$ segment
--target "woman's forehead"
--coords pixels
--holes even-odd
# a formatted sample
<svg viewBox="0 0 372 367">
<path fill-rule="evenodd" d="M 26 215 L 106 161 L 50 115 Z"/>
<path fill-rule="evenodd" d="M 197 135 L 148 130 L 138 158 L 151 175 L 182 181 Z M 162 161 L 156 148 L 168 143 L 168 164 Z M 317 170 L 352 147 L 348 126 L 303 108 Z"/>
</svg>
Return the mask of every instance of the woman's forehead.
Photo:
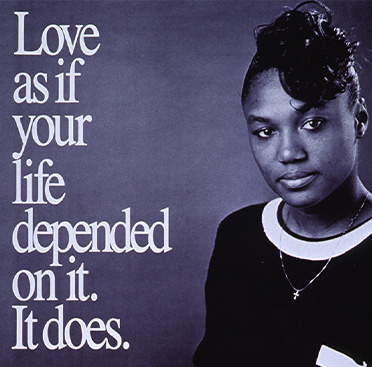
<svg viewBox="0 0 372 367">
<path fill-rule="evenodd" d="M 259 74 L 255 77 L 251 84 L 248 95 L 244 102 L 243 109 L 248 120 L 248 116 L 255 116 L 269 119 L 273 115 L 296 113 L 306 103 L 295 100 L 285 92 L 280 82 L 278 70 L 272 69 Z"/>
<path fill-rule="evenodd" d="M 279 72 L 275 69 L 270 69 L 259 74 L 253 79 L 249 89 L 249 92 L 244 102 L 243 108 L 247 121 L 250 116 L 260 116 L 263 118 L 270 118 L 270 116 L 282 116 L 303 114 L 310 111 L 322 113 L 327 112 L 341 112 L 348 108 L 348 99 L 346 93 L 339 94 L 335 99 L 327 102 L 321 106 L 315 106 L 308 109 L 308 103 L 292 97 L 284 90 L 279 77 Z"/>
</svg>

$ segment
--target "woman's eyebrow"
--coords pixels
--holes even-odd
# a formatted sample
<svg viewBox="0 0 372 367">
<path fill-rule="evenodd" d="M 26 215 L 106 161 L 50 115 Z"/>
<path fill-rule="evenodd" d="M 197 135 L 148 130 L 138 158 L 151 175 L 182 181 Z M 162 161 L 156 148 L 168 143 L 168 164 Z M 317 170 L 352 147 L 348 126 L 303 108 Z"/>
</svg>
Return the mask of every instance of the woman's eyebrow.
<svg viewBox="0 0 372 367">
<path fill-rule="evenodd" d="M 273 121 L 269 118 L 267 118 L 265 117 L 259 116 L 252 114 L 250 114 L 246 119 L 248 124 L 259 123 L 270 123 Z"/>
<path fill-rule="evenodd" d="M 326 104 L 322 104 L 324 105 L 315 106 L 311 107 L 307 112 L 312 112 L 310 111 L 317 112 L 322 112 L 326 110 L 327 106 Z"/>
</svg>

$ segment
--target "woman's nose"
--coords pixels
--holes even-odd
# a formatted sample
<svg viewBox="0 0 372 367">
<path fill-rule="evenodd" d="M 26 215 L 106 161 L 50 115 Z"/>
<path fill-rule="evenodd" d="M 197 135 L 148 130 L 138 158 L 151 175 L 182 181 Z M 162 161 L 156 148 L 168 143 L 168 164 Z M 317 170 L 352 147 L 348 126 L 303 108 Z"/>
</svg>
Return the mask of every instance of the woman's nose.
<svg viewBox="0 0 372 367">
<path fill-rule="evenodd" d="M 283 137 L 279 143 L 278 152 L 278 158 L 279 162 L 284 163 L 290 163 L 299 162 L 307 159 L 307 154 L 305 149 L 301 141 L 297 138 L 291 134 Z"/>
</svg>

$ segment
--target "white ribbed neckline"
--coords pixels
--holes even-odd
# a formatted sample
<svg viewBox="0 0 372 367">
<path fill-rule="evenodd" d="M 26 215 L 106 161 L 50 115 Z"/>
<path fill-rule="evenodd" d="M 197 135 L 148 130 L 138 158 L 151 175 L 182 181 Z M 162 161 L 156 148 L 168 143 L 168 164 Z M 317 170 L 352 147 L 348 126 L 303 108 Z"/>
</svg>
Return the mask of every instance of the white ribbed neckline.
<svg viewBox="0 0 372 367">
<path fill-rule="evenodd" d="M 278 210 L 282 200 L 280 197 L 267 203 L 263 210 L 262 217 L 262 222 L 264 231 L 268 239 L 279 249 L 284 253 L 293 257 L 309 260 L 327 260 L 332 257 L 336 257 L 341 255 L 354 248 L 369 236 L 372 232 L 372 218 L 360 225 L 344 234 L 325 239 L 309 239 L 297 237 L 291 234 L 282 227 L 278 220 Z"/>
</svg>

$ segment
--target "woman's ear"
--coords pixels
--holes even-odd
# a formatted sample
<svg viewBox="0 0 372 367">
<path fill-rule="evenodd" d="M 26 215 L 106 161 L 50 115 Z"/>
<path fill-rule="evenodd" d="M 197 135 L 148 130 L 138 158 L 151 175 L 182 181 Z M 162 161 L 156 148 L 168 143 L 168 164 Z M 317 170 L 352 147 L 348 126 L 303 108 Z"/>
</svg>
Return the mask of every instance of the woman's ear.
<svg viewBox="0 0 372 367">
<path fill-rule="evenodd" d="M 368 126 L 368 122 L 369 118 L 364 98 L 360 98 L 357 103 L 357 104 L 355 112 L 355 124 L 356 138 L 359 139 L 363 137 L 366 131 Z"/>
</svg>

